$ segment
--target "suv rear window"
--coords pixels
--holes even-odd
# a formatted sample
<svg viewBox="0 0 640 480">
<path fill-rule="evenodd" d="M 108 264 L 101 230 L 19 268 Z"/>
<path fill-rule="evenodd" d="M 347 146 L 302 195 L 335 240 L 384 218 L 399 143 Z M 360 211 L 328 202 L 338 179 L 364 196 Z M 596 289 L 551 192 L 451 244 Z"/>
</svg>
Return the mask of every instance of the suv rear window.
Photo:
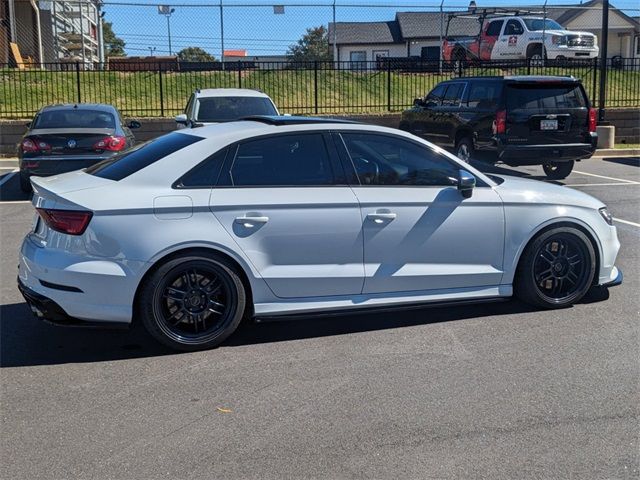
<svg viewBox="0 0 640 480">
<path fill-rule="evenodd" d="M 536 83 L 532 84 L 507 84 L 506 102 L 508 110 L 514 110 L 525 109 L 523 110 L 540 109 L 584 108 L 588 105 L 583 90 L 579 84 L 553 84 Z"/>
<path fill-rule="evenodd" d="M 153 140 L 137 146 L 130 150 L 98 163 L 86 169 L 85 172 L 101 178 L 113 180 L 121 180 L 134 173 L 179 150 L 204 139 L 205 138 L 193 135 L 174 132 L 157 138 Z"/>
</svg>

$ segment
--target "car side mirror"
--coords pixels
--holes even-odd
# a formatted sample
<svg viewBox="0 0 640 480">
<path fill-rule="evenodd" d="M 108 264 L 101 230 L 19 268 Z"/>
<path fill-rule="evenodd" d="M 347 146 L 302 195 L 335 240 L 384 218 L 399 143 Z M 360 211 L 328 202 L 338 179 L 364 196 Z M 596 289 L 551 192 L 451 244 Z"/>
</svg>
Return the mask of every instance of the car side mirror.
<svg viewBox="0 0 640 480">
<path fill-rule="evenodd" d="M 25 125 L 28 129 L 29 127 L 30 129 L 32 122 L 26 122 Z"/>
<path fill-rule="evenodd" d="M 476 185 L 476 178 L 472 174 L 465 170 L 460 169 L 458 173 L 458 190 L 464 198 L 470 198 Z"/>
<path fill-rule="evenodd" d="M 427 108 L 431 108 L 437 106 L 437 103 L 433 101 L 426 101 L 428 102 L 423 102 L 423 106 Z"/>
<path fill-rule="evenodd" d="M 141 123 L 139 121 L 135 120 L 131 120 L 127 125 L 129 129 L 137 129 L 141 127 Z"/>
<path fill-rule="evenodd" d="M 424 102 L 422 98 L 415 98 L 413 102 L 413 105 L 416 106 L 423 106 L 424 104 Z"/>
<path fill-rule="evenodd" d="M 181 124 L 186 125 L 188 120 L 186 114 L 180 114 L 176 116 L 175 117 L 175 121 L 179 124 Z"/>
</svg>

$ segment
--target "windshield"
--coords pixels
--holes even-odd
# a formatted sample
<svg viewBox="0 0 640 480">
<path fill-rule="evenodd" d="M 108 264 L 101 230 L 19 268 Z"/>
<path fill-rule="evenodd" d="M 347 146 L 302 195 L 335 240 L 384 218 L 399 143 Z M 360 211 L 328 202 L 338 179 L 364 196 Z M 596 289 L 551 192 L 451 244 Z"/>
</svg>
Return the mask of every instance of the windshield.
<svg viewBox="0 0 640 480">
<path fill-rule="evenodd" d="M 541 19 L 525 18 L 524 21 L 528 30 L 531 31 L 556 30 L 564 30 L 566 29 L 556 22 L 552 20 L 548 19 L 545 20 Z"/>
<path fill-rule="evenodd" d="M 254 115 L 279 115 L 269 98 L 259 97 L 211 97 L 197 99 L 196 112 L 196 121 L 201 122 L 217 122 L 232 121 L 241 118 Z"/>
<path fill-rule="evenodd" d="M 32 128 L 36 129 L 57 128 L 106 128 L 115 129 L 115 120 L 113 115 L 107 112 L 97 110 L 71 109 L 65 110 L 61 109 L 41 112 L 36 118 L 33 124 Z"/>
</svg>

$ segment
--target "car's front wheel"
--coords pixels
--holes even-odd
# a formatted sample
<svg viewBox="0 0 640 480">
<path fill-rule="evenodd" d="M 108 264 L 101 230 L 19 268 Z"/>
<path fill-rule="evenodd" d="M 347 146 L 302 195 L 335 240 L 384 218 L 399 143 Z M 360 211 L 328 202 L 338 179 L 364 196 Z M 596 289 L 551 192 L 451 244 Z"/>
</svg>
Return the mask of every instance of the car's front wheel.
<svg viewBox="0 0 640 480">
<path fill-rule="evenodd" d="M 577 228 L 569 227 L 555 227 L 541 233 L 527 246 L 519 263 L 514 284 L 516 296 L 527 303 L 544 308 L 559 308 L 571 305 L 579 301 L 587 292 L 591 286 L 596 271 L 596 258 L 594 248 L 587 236 Z"/>
<path fill-rule="evenodd" d="M 548 178 L 554 180 L 561 180 L 567 177 L 571 172 L 574 166 L 575 161 L 566 161 L 564 162 L 548 162 L 542 165 L 545 173 Z"/>
<path fill-rule="evenodd" d="M 141 289 L 138 306 L 145 328 L 158 341 L 176 350 L 191 351 L 206 349 L 217 346 L 235 331 L 243 316 L 246 302 L 246 294 L 241 278 L 232 265 L 217 256 L 198 253 L 181 255 L 170 260 L 159 267 L 148 277 Z"/>
</svg>

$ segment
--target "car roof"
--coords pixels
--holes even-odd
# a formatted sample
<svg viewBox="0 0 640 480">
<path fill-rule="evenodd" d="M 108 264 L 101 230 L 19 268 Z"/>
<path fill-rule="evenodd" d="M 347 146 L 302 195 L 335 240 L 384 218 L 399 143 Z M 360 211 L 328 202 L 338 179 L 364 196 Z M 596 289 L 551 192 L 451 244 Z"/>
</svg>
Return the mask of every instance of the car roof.
<svg viewBox="0 0 640 480">
<path fill-rule="evenodd" d="M 516 75 L 512 76 L 477 76 L 461 77 L 440 82 L 441 84 L 446 83 L 452 83 L 471 80 L 476 81 L 498 81 L 519 82 L 523 82 L 527 83 L 532 82 L 541 82 L 539 83 L 551 82 L 555 83 L 559 82 L 580 83 L 581 80 L 572 76 L 562 76 L 540 75 Z"/>
<path fill-rule="evenodd" d="M 39 111 L 44 112 L 44 111 L 65 110 L 72 109 L 81 110 L 95 110 L 113 113 L 118 110 L 114 106 L 109 104 L 91 103 L 69 103 L 67 104 L 54 104 L 45 106 Z"/>
<path fill-rule="evenodd" d="M 210 89 L 202 89 L 196 90 L 195 95 L 197 98 L 208 97 L 250 97 L 271 98 L 266 94 L 258 90 L 237 88 L 212 88 Z"/>
</svg>

